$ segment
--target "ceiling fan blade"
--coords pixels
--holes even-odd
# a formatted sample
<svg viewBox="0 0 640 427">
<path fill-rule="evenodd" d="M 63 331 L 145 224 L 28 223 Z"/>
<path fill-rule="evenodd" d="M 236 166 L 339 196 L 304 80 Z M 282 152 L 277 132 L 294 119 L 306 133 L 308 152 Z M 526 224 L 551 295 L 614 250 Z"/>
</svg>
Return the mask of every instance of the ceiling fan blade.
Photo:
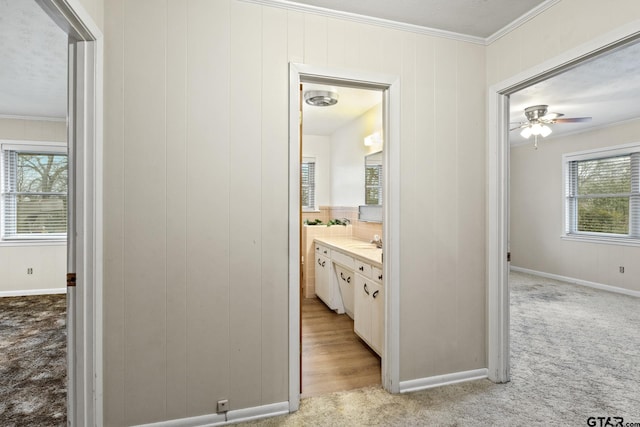
<svg viewBox="0 0 640 427">
<path fill-rule="evenodd" d="M 517 123 L 510 123 L 510 125 L 517 125 L 515 126 L 510 128 L 510 132 L 511 131 L 515 130 L 520 129 L 527 126 L 528 124 L 529 123 L 520 122 L 522 123 L 515 122 Z"/>
<path fill-rule="evenodd" d="M 554 122 L 557 123 L 573 123 L 588 122 L 592 120 L 592 117 L 577 117 L 575 118 L 563 118 L 555 119 Z"/>
<path fill-rule="evenodd" d="M 563 116 L 565 115 L 561 113 L 549 112 L 540 118 L 541 121 L 551 121 Z"/>
</svg>

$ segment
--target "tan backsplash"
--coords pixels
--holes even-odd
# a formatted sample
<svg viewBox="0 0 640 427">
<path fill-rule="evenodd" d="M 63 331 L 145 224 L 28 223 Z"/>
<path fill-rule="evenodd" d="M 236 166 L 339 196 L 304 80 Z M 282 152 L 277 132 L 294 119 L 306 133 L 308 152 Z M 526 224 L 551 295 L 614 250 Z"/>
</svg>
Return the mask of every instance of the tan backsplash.
<svg viewBox="0 0 640 427">
<path fill-rule="evenodd" d="M 371 241 L 376 234 L 383 238 L 381 223 L 371 223 L 358 221 L 358 207 L 337 207 L 321 206 L 318 212 L 304 212 L 302 215 L 303 223 L 305 219 L 313 220 L 319 219 L 325 224 L 331 219 L 341 219 L 345 218 L 350 221 L 350 225 L 346 226 L 333 226 L 327 227 L 326 225 L 308 226 L 303 226 L 301 238 L 302 242 L 301 250 L 304 261 L 302 269 L 303 294 L 305 298 L 311 298 L 315 297 L 315 249 L 312 243 L 316 237 L 339 236 L 349 236 L 366 241 Z"/>
</svg>

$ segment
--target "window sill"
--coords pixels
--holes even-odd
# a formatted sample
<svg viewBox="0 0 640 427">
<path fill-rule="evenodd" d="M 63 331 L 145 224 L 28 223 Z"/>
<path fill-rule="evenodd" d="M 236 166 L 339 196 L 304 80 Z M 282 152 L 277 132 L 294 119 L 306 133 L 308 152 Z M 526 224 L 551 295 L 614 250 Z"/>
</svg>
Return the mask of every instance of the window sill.
<svg viewBox="0 0 640 427">
<path fill-rule="evenodd" d="M 318 213 L 322 212 L 320 210 L 312 209 L 304 209 L 303 208 L 302 213 Z"/>
<path fill-rule="evenodd" d="M 67 242 L 66 239 L 37 240 L 0 240 L 0 247 L 13 247 L 36 246 L 66 246 Z"/>
<path fill-rule="evenodd" d="M 581 242 L 588 243 L 603 244 L 623 246 L 632 246 L 636 247 L 640 246 L 640 239 L 632 238 L 622 238 L 610 236 L 600 236 L 588 235 L 572 234 L 570 235 L 561 235 L 561 239 L 571 241 Z"/>
</svg>

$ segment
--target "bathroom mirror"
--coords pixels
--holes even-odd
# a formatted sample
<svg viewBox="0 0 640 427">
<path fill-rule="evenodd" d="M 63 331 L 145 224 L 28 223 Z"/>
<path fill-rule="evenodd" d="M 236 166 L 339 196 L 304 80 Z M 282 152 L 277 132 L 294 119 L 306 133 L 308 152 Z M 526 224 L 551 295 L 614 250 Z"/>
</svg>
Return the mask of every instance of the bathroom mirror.
<svg viewBox="0 0 640 427">
<path fill-rule="evenodd" d="M 382 186 L 383 188 L 383 176 L 382 159 L 383 161 L 382 150 L 365 156 L 365 205 L 382 205 L 383 197 Z"/>
<path fill-rule="evenodd" d="M 383 161 L 382 150 L 365 156 L 365 205 L 359 206 L 359 221 L 382 223 L 383 185 Z"/>
</svg>

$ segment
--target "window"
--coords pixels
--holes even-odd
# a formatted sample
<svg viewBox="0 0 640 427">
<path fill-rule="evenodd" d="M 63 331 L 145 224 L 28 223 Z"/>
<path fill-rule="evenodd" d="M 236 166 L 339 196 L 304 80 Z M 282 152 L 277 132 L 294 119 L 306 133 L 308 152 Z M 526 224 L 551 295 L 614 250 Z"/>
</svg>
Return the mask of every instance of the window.
<svg viewBox="0 0 640 427">
<path fill-rule="evenodd" d="M 315 184 L 315 159 L 311 158 L 304 158 L 301 167 L 301 201 L 302 209 L 308 211 L 316 209 L 315 200 L 316 193 Z"/>
<path fill-rule="evenodd" d="M 9 145 L 2 144 L 2 196 L 1 200 L 2 226 L 2 240 L 25 240 L 62 239 L 66 238 L 67 224 L 67 178 L 68 168 L 66 148 L 56 146 Z"/>
<path fill-rule="evenodd" d="M 565 231 L 567 236 L 592 238 L 640 243 L 640 145 L 635 144 L 629 146 L 617 147 L 601 150 L 564 155 L 565 168 L 566 200 L 565 213 L 566 211 Z"/>
<path fill-rule="evenodd" d="M 376 164 L 374 165 L 366 165 L 365 172 L 365 205 L 382 205 L 382 181 L 383 177 L 381 164 Z"/>
</svg>

